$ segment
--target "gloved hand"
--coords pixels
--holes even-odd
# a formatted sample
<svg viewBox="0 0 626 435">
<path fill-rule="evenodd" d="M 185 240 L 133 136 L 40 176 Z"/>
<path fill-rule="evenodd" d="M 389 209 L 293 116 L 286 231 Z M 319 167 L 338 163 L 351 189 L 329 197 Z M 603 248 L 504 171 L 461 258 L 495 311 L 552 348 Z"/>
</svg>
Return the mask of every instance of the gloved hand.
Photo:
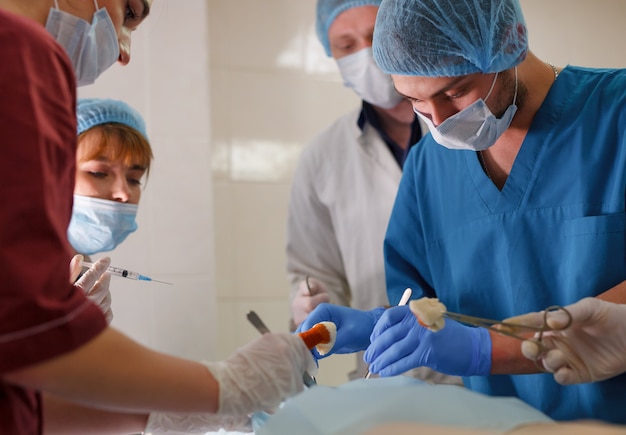
<svg viewBox="0 0 626 435">
<path fill-rule="evenodd" d="M 543 332 L 542 342 L 543 350 L 537 345 L 536 338 L 522 343 L 522 353 L 529 359 L 538 359 L 546 370 L 553 373 L 555 381 L 565 385 L 601 381 L 612 377 L 626 371 L 626 305 L 616 304 L 589 297 L 565 307 L 572 316 L 572 324 L 566 329 L 562 329 L 568 322 L 568 316 L 561 310 L 547 312 L 547 325 L 555 330 Z M 539 327 L 543 325 L 545 312 L 537 312 L 507 319 L 506 322 Z"/>
<path fill-rule="evenodd" d="M 331 300 L 328 291 L 323 283 L 313 278 L 309 278 L 310 292 L 305 280 L 300 281 L 297 292 L 291 302 L 291 306 L 294 323 L 297 325 L 301 324 L 312 311 L 321 303 L 327 303 Z"/>
<path fill-rule="evenodd" d="M 111 307 L 111 296 L 109 288 L 110 280 L 110 275 L 106 271 L 110 263 L 110 257 L 103 257 L 91 266 L 74 285 L 80 288 L 92 302 L 99 306 L 105 317 L 108 325 L 114 319 Z M 73 257 L 70 263 L 70 283 L 74 282 L 82 270 L 81 262 L 83 261 L 83 256 L 79 254 Z"/>
<path fill-rule="evenodd" d="M 200 434 L 204 434 L 207 432 L 215 432 L 221 429 L 231 432 L 252 432 L 251 419 L 246 415 L 239 416 L 219 415 L 207 413 L 203 414 L 185 414 L 152 412 L 150 415 L 145 429 L 143 435 L 158 435 L 165 434 L 169 435 Z"/>
<path fill-rule="evenodd" d="M 370 335 L 374 326 L 384 311 L 386 310 L 382 307 L 367 311 L 363 311 L 352 308 L 324 303 L 322 303 L 312 312 L 298 328 L 296 332 L 306 331 L 318 323 L 324 321 L 332 321 L 337 327 L 337 331 L 335 344 L 331 350 L 322 357 L 314 348 L 312 351 L 318 359 L 326 357 L 335 353 L 340 354 L 352 353 L 364 350 L 370 345 Z"/>
<path fill-rule="evenodd" d="M 421 326 L 407 305 L 387 309 L 376 325 L 371 336 L 371 343 L 364 355 L 364 359 L 369 365 L 369 370 L 382 376 L 394 376 L 420 366 L 426 366 L 445 374 L 461 376 L 488 376 L 491 369 L 491 340 L 488 329 L 470 327 L 449 319 L 445 319 L 445 326 L 437 332 L 433 332 Z"/>
<path fill-rule="evenodd" d="M 219 405 L 217 413 L 190 414 L 154 412 L 150 414 L 144 434 L 190 434 L 210 432 L 220 430 L 252 432 L 251 420 L 248 415 L 254 411 L 274 408 L 285 399 L 303 390 L 302 375 L 306 370 L 311 374 L 316 373 L 317 368 L 313 358 L 301 338 L 295 334 L 266 334 L 239 349 L 225 361 L 212 363 L 204 362 L 219 384 Z"/>
<path fill-rule="evenodd" d="M 304 387 L 302 377 L 305 371 L 314 376 L 317 371 L 317 366 L 309 350 L 298 335 L 285 333 L 267 333 L 239 349 L 224 361 L 205 363 L 219 384 L 220 393 L 218 415 L 244 416 L 259 410 L 272 410 L 284 400 L 302 391 Z"/>
</svg>

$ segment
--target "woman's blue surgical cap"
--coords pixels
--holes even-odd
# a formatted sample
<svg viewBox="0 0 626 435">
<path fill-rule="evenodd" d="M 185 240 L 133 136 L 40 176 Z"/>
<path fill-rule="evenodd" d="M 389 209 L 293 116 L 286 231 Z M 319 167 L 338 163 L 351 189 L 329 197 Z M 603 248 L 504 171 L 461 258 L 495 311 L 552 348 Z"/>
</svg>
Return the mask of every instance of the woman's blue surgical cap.
<svg viewBox="0 0 626 435">
<path fill-rule="evenodd" d="M 141 133 L 146 140 L 148 140 L 145 123 L 140 114 L 134 109 L 124 102 L 117 100 L 109 99 L 86 98 L 78 100 L 77 109 L 77 135 L 95 126 L 110 123 L 119 123 L 125 125 L 134 129 Z"/>
<path fill-rule="evenodd" d="M 525 59 L 528 49 L 527 30 L 518 0 L 383 0 L 379 9 L 374 32 L 373 53 L 378 66 L 385 72 L 391 74 L 436 77 L 451 77 L 471 74 L 500 72 L 515 66 Z"/>
<path fill-rule="evenodd" d="M 325 50 L 327 55 L 331 56 L 330 44 L 328 37 L 328 30 L 338 15 L 343 12 L 354 7 L 369 6 L 379 6 L 382 0 L 318 0 L 317 3 L 316 30 L 317 35 Z"/>
</svg>

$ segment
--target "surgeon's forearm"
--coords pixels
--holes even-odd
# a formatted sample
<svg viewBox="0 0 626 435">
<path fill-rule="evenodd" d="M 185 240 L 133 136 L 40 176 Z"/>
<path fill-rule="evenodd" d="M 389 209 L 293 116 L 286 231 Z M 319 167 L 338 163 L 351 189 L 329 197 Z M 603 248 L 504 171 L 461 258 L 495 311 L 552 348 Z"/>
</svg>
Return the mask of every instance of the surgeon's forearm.
<svg viewBox="0 0 626 435">
<path fill-rule="evenodd" d="M 490 331 L 492 342 L 492 363 L 491 374 L 522 374 L 537 373 L 541 372 L 534 362 L 524 357 L 521 352 L 521 340 L 508 337 Z M 626 280 L 617 285 L 596 297 L 600 299 L 616 303 L 626 304 Z"/>
<path fill-rule="evenodd" d="M 217 412 L 219 400 L 219 388 L 216 380 L 203 364 L 163 354 L 143 347 L 112 328 L 107 328 L 100 335 L 76 350 L 36 365 L 5 375 L 3 380 L 37 390 L 89 407 L 109 410 L 140 413 L 154 411 L 185 412 Z"/>
<path fill-rule="evenodd" d="M 43 395 L 44 435 L 81 435 L 88 434 L 93 435 L 117 433 L 121 434 L 142 433 L 147 425 L 148 414 L 130 414 L 106 411 L 84 407 L 47 394 Z"/>
<path fill-rule="evenodd" d="M 492 341 L 492 362 L 491 375 L 504 374 L 524 374 L 539 373 L 540 371 L 536 364 L 531 360 L 524 357 L 521 351 L 521 345 L 522 341 L 496 333 L 489 330 Z"/>
<path fill-rule="evenodd" d="M 626 281 L 622 281 L 622 282 L 613 287 L 605 292 L 597 296 L 598 298 L 603 300 L 620 304 L 626 304 Z"/>
</svg>

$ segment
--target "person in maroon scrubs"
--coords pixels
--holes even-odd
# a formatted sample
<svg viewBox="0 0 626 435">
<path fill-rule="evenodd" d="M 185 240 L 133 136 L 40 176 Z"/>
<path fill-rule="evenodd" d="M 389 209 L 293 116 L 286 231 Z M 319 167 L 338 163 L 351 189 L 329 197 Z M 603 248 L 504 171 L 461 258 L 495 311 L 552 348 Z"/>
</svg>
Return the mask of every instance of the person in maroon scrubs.
<svg viewBox="0 0 626 435">
<path fill-rule="evenodd" d="M 302 389 L 302 375 L 313 362 L 311 354 L 298 336 L 290 334 L 267 334 L 239 350 L 222 363 L 198 363 L 147 349 L 107 325 L 102 311 L 83 294 L 101 278 L 109 264 L 109 258 L 101 259 L 86 273 L 80 287 L 70 284 L 69 265 L 72 253 L 66 236 L 72 210 L 76 162 L 76 85 L 91 83 L 114 62 L 129 63 L 131 33 L 149 13 L 152 0 L 0 0 L 0 135 L 0 202 L 0 364 L 0 431 L 4 434 L 79 433 L 142 433 L 150 416 L 149 430 L 156 431 L 181 422 L 167 417 L 193 413 L 185 423 L 186 430 L 203 424 L 208 428 L 226 426 L 236 417 L 245 424 L 249 412 L 271 408 Z"/>
</svg>

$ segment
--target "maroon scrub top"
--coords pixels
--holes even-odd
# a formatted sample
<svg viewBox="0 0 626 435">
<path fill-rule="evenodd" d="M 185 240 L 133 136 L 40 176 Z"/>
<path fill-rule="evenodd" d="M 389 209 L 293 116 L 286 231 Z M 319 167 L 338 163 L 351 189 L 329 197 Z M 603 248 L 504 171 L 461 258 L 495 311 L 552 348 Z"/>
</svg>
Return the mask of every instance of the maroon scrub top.
<svg viewBox="0 0 626 435">
<path fill-rule="evenodd" d="M 76 88 L 73 68 L 65 52 L 39 23 L 4 11 L 0 10 L 0 318 L 0 432 L 10 434 L 40 434 L 43 426 L 40 395 L 36 392 L 3 382 L 2 375 L 74 350 L 89 341 L 107 326 L 98 307 L 88 301 L 81 290 L 69 284 L 69 262 L 72 256 L 67 239 L 67 229 L 71 215 L 75 170 L 76 130 Z"/>
</svg>

